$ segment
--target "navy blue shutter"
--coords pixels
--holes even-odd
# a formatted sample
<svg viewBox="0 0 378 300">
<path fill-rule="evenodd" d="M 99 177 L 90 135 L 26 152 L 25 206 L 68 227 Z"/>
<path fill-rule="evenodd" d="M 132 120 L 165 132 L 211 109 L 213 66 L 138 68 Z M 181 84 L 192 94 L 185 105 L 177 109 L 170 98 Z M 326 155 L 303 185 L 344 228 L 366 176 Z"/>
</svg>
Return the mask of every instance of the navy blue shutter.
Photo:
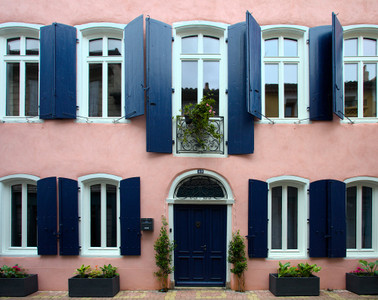
<svg viewBox="0 0 378 300">
<path fill-rule="evenodd" d="M 171 105 L 172 99 L 172 30 L 170 25 L 148 18 L 146 18 L 146 53 L 147 75 L 147 97 L 146 111 L 147 113 L 146 124 L 147 152 L 172 153 L 172 109 Z"/>
<path fill-rule="evenodd" d="M 268 186 L 266 182 L 255 180 L 249 179 L 249 195 L 248 218 L 248 254 L 250 258 L 263 258 L 267 257 L 268 253 L 267 227 L 268 225 Z"/>
<path fill-rule="evenodd" d="M 258 118 L 261 119 L 261 28 L 259 25 L 249 12 L 247 10 L 246 14 L 247 34 L 247 98 L 248 96 L 247 104 L 247 108 L 249 113 Z"/>
<path fill-rule="evenodd" d="M 76 28 L 62 24 L 54 23 L 51 25 L 42 27 L 40 33 L 40 119 L 76 119 Z"/>
<path fill-rule="evenodd" d="M 246 62 L 247 58 L 246 47 L 246 23 L 242 22 L 228 27 L 228 144 L 228 154 L 246 154 L 253 153 L 254 149 L 254 124 L 253 116 L 249 114 L 246 108 L 247 90 L 247 66 Z"/>
<path fill-rule="evenodd" d="M 38 238 L 38 255 L 57 255 L 57 192 L 56 177 L 50 177 L 48 178 L 40 179 L 37 183 L 37 216 Z"/>
<path fill-rule="evenodd" d="M 310 119 L 315 121 L 324 120 L 332 120 L 333 117 L 332 112 L 332 36 L 332 27 L 327 25 L 328 26 L 322 26 L 310 28 L 309 33 L 309 72 L 310 76 L 309 80 L 310 88 Z"/>
<path fill-rule="evenodd" d="M 121 180 L 120 185 L 120 216 L 121 238 L 121 255 L 141 255 L 141 244 L 140 221 L 140 177 L 136 177 L 132 178 Z"/>
<path fill-rule="evenodd" d="M 342 27 L 335 14 L 332 12 L 332 64 L 333 70 L 332 74 L 333 94 L 333 111 L 340 119 L 344 118 L 343 112 L 344 112 L 343 86 L 343 31 Z"/>
<path fill-rule="evenodd" d="M 144 114 L 144 43 L 143 20 L 143 14 L 132 21 L 125 27 L 124 34 L 125 51 L 124 55 L 125 67 L 125 118 L 129 119 L 133 117 L 139 116 Z"/>
<path fill-rule="evenodd" d="M 328 248 L 328 257 L 346 257 L 346 186 L 344 182 L 333 180 L 328 180 L 328 218 L 329 222 L 328 226 L 328 230 L 331 237 L 329 241 Z"/>
<path fill-rule="evenodd" d="M 71 179 L 63 178 L 59 178 L 59 226 L 60 238 L 59 242 L 60 248 L 60 255 L 79 255 L 79 234 L 78 199 L 78 185 L 77 181 Z"/>
</svg>

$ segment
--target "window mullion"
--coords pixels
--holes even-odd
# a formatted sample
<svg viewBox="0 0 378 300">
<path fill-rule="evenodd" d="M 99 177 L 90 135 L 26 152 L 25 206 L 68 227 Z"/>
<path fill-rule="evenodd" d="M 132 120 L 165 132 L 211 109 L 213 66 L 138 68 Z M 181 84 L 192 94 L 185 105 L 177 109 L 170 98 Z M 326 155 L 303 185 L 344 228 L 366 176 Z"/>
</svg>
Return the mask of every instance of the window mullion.
<svg viewBox="0 0 378 300">
<path fill-rule="evenodd" d="M 25 83 L 26 77 L 26 65 L 25 61 L 21 60 L 20 61 L 20 71 L 19 76 L 20 74 L 19 83 L 19 116 L 21 117 L 25 117 L 25 96 L 26 81 Z"/>
<path fill-rule="evenodd" d="M 106 184 L 102 183 L 101 186 L 101 248 L 105 248 L 106 246 Z"/>
<path fill-rule="evenodd" d="M 103 76 L 102 81 L 102 117 L 104 117 L 104 118 L 108 117 L 108 74 L 108 64 L 105 60 L 102 64 L 102 72 Z"/>
<path fill-rule="evenodd" d="M 284 101 L 284 63 L 282 60 L 279 64 L 279 118 L 283 118 L 285 117 L 284 110 L 285 112 Z"/>
<path fill-rule="evenodd" d="M 27 184 L 23 183 L 22 185 L 21 202 L 21 246 L 22 248 L 26 248 L 27 246 Z"/>
<path fill-rule="evenodd" d="M 203 97 L 203 74 L 204 70 L 203 65 L 203 59 L 199 59 L 198 62 L 198 97 L 197 102 L 200 103 Z"/>
<path fill-rule="evenodd" d="M 282 186 L 282 218 L 281 216 L 282 224 L 282 250 L 287 250 L 287 226 L 288 222 L 287 213 L 287 186 Z"/>
<path fill-rule="evenodd" d="M 364 62 L 360 61 L 358 63 L 358 86 L 357 84 L 358 90 L 358 118 L 363 118 L 363 104 L 364 106 L 363 99 L 363 72 L 363 63 Z"/>
<path fill-rule="evenodd" d="M 361 185 L 357 185 L 357 201 L 356 222 L 356 249 L 361 251 L 362 247 L 362 202 L 362 189 Z"/>
</svg>

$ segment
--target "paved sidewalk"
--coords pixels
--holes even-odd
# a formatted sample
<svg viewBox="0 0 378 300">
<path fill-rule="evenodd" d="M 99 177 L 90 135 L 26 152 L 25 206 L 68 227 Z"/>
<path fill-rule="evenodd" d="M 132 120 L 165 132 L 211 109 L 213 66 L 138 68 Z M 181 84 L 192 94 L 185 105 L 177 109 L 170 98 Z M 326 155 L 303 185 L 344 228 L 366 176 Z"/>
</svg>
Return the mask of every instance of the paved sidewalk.
<svg viewBox="0 0 378 300">
<path fill-rule="evenodd" d="M 298 300 L 303 299 L 308 300 L 312 299 L 321 300 L 326 299 L 330 300 L 345 299 L 378 299 L 378 295 L 372 296 L 359 296 L 346 290 L 335 290 L 331 291 L 321 290 L 320 296 L 312 297 L 276 297 L 267 290 L 248 291 L 244 293 L 240 293 L 229 290 L 196 289 L 181 289 L 179 290 L 171 290 L 167 293 L 162 293 L 155 291 L 120 291 L 114 298 L 70 298 L 67 291 L 40 291 L 23 298 L 7 297 L 0 297 L 0 299 L 8 299 L 12 300 L 17 299 L 26 299 L 30 300 L 39 299 L 55 299 L 59 300 L 72 299 L 97 299 L 95 300 L 104 299 L 147 299 L 158 300 L 162 299 L 166 300 L 185 299 L 247 299 L 251 300 L 282 299 L 288 300 L 293 299 Z"/>
</svg>

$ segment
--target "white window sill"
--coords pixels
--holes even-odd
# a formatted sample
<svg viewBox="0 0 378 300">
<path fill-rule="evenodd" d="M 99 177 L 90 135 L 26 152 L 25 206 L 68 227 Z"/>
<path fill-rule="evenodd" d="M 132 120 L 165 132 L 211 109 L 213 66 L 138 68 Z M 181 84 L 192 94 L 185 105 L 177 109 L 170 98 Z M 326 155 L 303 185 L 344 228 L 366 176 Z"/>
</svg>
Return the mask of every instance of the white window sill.
<svg viewBox="0 0 378 300">
<path fill-rule="evenodd" d="M 344 117 L 344 119 L 339 121 L 344 124 L 350 124 L 351 122 L 351 121 L 356 124 L 365 123 L 378 123 L 378 118 L 352 118 L 350 117 L 348 121 L 348 119 Z"/>
<path fill-rule="evenodd" d="M 1 255 L 4 256 L 38 256 L 37 248 L 35 247 L 26 248 L 10 247 L 1 252 Z"/>
<path fill-rule="evenodd" d="M 279 124 L 310 124 L 310 122 L 311 122 L 309 118 L 300 119 L 296 118 L 278 119 L 279 118 L 269 118 L 270 120 L 264 118 L 260 120 L 256 120 L 256 124 L 272 124 L 270 125 Z M 275 123 L 272 123 L 273 122 Z"/>
<path fill-rule="evenodd" d="M 76 121 L 78 123 L 89 123 L 108 124 L 127 124 L 131 123 L 131 121 L 122 117 L 113 117 L 109 118 L 95 117 L 89 117 L 77 116 Z"/>
<path fill-rule="evenodd" d="M 347 254 L 346 258 L 354 259 L 369 258 L 374 258 L 378 257 L 378 252 L 373 249 L 368 249 L 364 250 L 347 250 Z"/>
<path fill-rule="evenodd" d="M 275 251 L 269 250 L 268 257 L 268 259 L 274 260 L 281 259 L 308 259 L 308 256 L 302 251 L 291 250 L 283 251 Z"/>
<path fill-rule="evenodd" d="M 0 119 L 2 123 L 43 123 L 43 120 L 38 118 L 40 117 L 39 116 L 35 116 L 33 117 L 3 117 Z"/>
<path fill-rule="evenodd" d="M 92 257 L 96 256 L 97 257 L 120 257 L 120 249 L 116 247 L 112 248 L 92 248 L 86 249 L 82 251 L 81 256 L 85 256 Z"/>
</svg>

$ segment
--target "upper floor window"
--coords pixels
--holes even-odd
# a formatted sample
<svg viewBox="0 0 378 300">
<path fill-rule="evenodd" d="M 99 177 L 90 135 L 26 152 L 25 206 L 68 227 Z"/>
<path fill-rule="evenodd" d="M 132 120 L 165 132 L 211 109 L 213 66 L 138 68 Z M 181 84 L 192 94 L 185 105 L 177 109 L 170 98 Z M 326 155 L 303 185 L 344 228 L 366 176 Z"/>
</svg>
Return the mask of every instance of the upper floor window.
<svg viewBox="0 0 378 300">
<path fill-rule="evenodd" d="M 303 119 L 308 117 L 306 110 L 308 106 L 308 100 L 305 91 L 305 39 L 306 29 L 302 28 L 287 28 L 267 27 L 263 29 L 262 57 L 263 61 L 262 72 L 262 114 L 269 118 L 286 119 Z"/>
<path fill-rule="evenodd" d="M 39 31 L 37 26 L 30 27 L 24 27 L 19 24 L 16 26 L 8 26 L 0 28 L 0 55 L 2 74 L 0 78 L 1 80 L 2 91 L 0 95 L 1 105 L 0 110 L 1 116 L 14 118 L 25 117 L 33 117 L 38 116 L 39 94 Z"/>
<path fill-rule="evenodd" d="M 374 118 L 378 117 L 377 112 L 377 76 L 378 54 L 377 40 L 378 38 L 378 28 L 363 29 L 358 27 L 344 32 L 344 82 L 345 114 L 347 117 L 364 118 Z"/>
</svg>

